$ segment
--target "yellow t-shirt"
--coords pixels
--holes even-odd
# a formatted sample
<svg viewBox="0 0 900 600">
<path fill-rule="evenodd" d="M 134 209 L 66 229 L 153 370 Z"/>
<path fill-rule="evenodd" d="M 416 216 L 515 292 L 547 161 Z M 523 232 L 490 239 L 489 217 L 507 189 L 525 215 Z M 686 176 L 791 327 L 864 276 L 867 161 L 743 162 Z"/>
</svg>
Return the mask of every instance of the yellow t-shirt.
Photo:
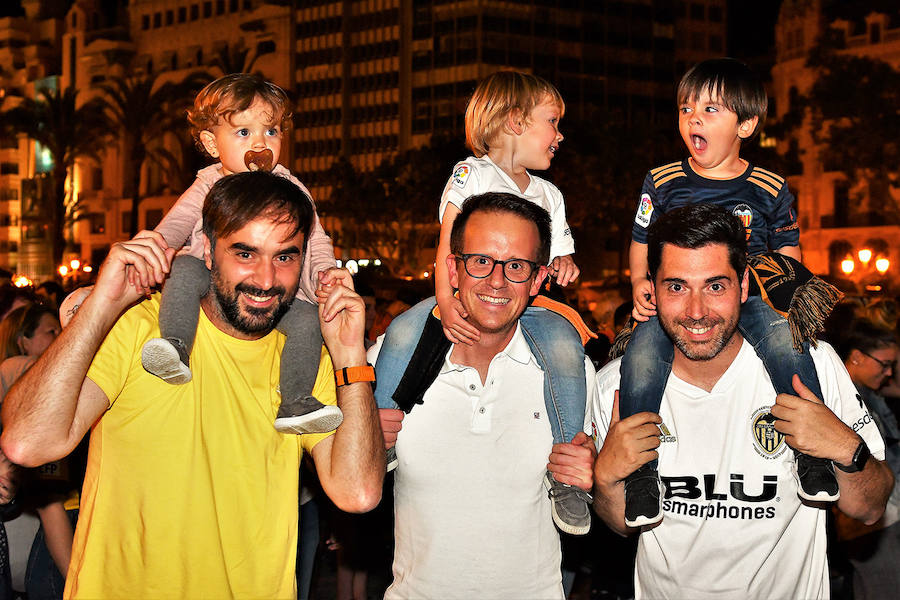
<svg viewBox="0 0 900 600">
<path fill-rule="evenodd" d="M 279 434 L 272 426 L 280 401 L 277 387 L 284 336 L 275 331 L 257 341 L 238 340 L 218 330 L 202 312 L 191 360 L 193 380 L 186 385 L 173 386 L 145 372 L 139 357 L 145 340 L 158 336 L 158 296 L 127 311 L 105 339 L 87 375 L 105 392 L 111 406 L 92 429 L 80 514 L 65 591 L 66 598 L 224 598 L 228 597 L 295 598 L 295 565 L 297 541 L 299 464 L 302 453 L 332 433 L 299 436 Z M 335 404 L 336 396 L 331 359 L 323 347 L 314 394 L 323 403 Z"/>
</svg>

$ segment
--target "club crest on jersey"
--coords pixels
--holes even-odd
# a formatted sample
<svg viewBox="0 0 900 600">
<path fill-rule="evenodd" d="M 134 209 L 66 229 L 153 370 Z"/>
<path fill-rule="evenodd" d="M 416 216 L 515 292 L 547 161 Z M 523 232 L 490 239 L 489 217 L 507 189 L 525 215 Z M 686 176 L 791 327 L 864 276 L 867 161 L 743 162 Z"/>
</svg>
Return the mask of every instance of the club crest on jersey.
<svg viewBox="0 0 900 600">
<path fill-rule="evenodd" d="M 758 409 L 754 412 L 751 421 L 751 431 L 755 449 L 759 455 L 765 458 L 773 459 L 781 455 L 787 447 L 784 441 L 784 435 L 776 430 L 774 426 L 777 419 L 770 412 L 771 406 L 766 406 Z"/>
<path fill-rule="evenodd" d="M 635 222 L 642 227 L 646 228 L 649 226 L 651 217 L 654 209 L 650 196 L 646 193 L 641 195 L 639 206 L 635 218 Z"/>
<path fill-rule="evenodd" d="M 466 184 L 467 178 L 470 172 L 470 167 L 467 165 L 459 165 L 454 172 L 452 176 L 452 181 L 457 187 L 464 188 Z"/>
<path fill-rule="evenodd" d="M 738 204 L 733 210 L 733 215 L 738 217 L 745 228 L 749 228 L 751 224 L 753 215 L 751 209 L 748 205 L 744 204 Z"/>
</svg>

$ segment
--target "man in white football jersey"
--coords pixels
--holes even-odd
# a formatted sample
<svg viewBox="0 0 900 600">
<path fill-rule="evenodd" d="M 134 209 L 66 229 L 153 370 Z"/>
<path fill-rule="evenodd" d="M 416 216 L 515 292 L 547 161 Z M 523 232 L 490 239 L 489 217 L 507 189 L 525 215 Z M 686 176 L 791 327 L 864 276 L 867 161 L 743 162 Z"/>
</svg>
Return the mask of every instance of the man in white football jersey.
<svg viewBox="0 0 900 600">
<path fill-rule="evenodd" d="M 817 398 L 794 376 L 796 395 L 776 394 L 762 361 L 738 330 L 738 317 L 749 286 L 746 264 L 746 233 L 736 218 L 715 206 L 698 204 L 671 211 L 654 224 L 649 241 L 649 269 L 661 324 L 676 346 L 660 414 L 644 412 L 620 421 L 618 411 L 619 361 L 613 361 L 599 373 L 592 407 L 599 451 L 594 470 L 595 511 L 615 530 L 623 534 L 637 531 L 624 525 L 624 478 L 643 464 L 658 457 L 664 515 L 662 521 L 641 531 L 636 562 L 635 589 L 637 598 L 685 597 L 696 598 L 827 598 L 829 594 L 825 525 L 828 505 L 807 505 L 798 497 L 792 449 L 833 461 L 841 494 L 836 506 L 850 517 L 873 523 L 882 513 L 894 479 L 884 463 L 884 443 L 833 348 L 824 343 L 811 350 L 824 397 Z"/>
</svg>

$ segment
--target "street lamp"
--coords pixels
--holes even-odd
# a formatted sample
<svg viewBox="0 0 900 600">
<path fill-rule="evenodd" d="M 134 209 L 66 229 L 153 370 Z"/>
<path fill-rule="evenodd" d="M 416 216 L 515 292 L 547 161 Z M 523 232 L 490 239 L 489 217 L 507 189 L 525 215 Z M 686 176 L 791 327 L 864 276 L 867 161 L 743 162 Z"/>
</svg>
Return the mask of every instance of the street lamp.
<svg viewBox="0 0 900 600">
<path fill-rule="evenodd" d="M 866 266 L 872 257 L 872 250 L 868 249 L 869 248 L 865 248 L 858 251 L 858 257 L 861 262 Z"/>
<path fill-rule="evenodd" d="M 852 258 L 848 256 L 840 263 L 841 271 L 846 275 L 850 275 L 854 270 L 855 264 Z"/>
<path fill-rule="evenodd" d="M 890 260 L 884 257 L 880 257 L 875 262 L 875 267 L 879 274 L 884 275 L 887 270 L 889 269 L 890 265 Z"/>
<path fill-rule="evenodd" d="M 67 275 L 69 271 L 69 267 L 65 265 L 60 265 L 58 269 L 58 271 L 61 276 L 65 276 Z"/>
</svg>

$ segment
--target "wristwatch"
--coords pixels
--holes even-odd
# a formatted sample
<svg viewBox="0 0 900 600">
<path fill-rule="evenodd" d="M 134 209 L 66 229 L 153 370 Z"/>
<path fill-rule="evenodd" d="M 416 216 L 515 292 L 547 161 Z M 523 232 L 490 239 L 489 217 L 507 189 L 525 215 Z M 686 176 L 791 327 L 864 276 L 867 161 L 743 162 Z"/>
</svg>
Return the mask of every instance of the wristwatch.
<svg viewBox="0 0 900 600">
<path fill-rule="evenodd" d="M 870 450 L 864 440 L 860 436 L 860 442 L 853 455 L 852 462 L 848 465 L 843 465 L 835 461 L 832 461 L 835 467 L 843 472 L 852 473 L 858 472 L 864 469 L 866 463 L 871 455 Z"/>
<path fill-rule="evenodd" d="M 353 383 L 360 382 L 370 382 L 375 383 L 376 379 L 374 367 L 370 364 L 352 367 L 345 367 L 334 371 L 336 383 L 336 386 L 339 387 Z"/>
</svg>

